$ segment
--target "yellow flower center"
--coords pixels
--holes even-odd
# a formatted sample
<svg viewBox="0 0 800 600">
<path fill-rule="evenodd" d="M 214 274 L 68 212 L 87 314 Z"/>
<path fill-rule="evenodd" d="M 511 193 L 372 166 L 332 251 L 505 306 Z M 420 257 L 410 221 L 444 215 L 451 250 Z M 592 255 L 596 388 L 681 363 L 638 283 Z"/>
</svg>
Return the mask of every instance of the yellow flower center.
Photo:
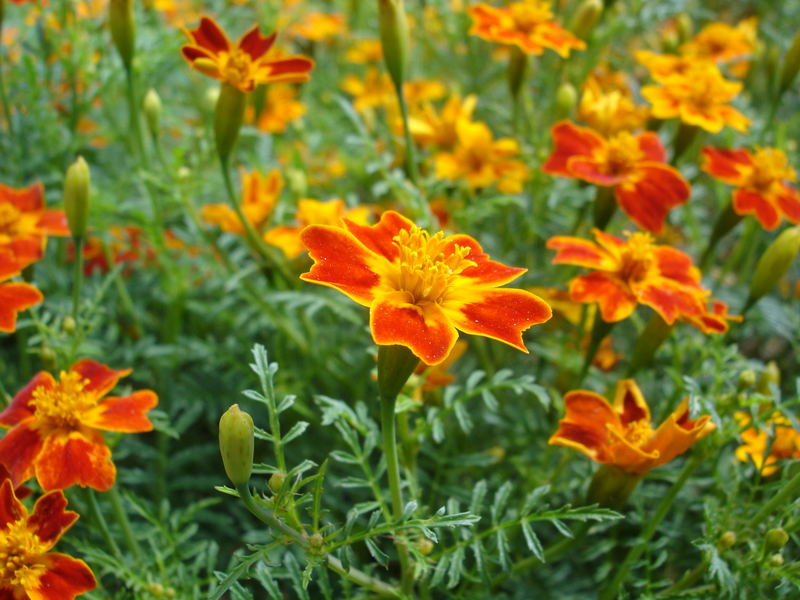
<svg viewBox="0 0 800 600">
<path fill-rule="evenodd" d="M 626 440 L 636 447 L 640 447 L 650 438 L 653 433 L 653 430 L 649 423 L 643 420 L 640 420 L 629 423 L 626 428 L 624 436 Z"/>
<path fill-rule="evenodd" d="M 634 233 L 628 237 L 627 245 L 621 250 L 620 263 L 620 274 L 623 279 L 629 282 L 637 283 L 643 281 L 653 269 L 655 266 L 655 258 L 653 250 L 653 238 L 647 233 Z"/>
<path fill-rule="evenodd" d="M 48 548 L 27 526 L 26 520 L 19 520 L 11 524 L 7 529 L 0 531 L 0 580 L 11 587 L 20 586 L 24 589 L 32 589 L 45 571 L 45 567 L 35 562 L 40 555 L 46 552 Z"/>
<path fill-rule="evenodd" d="M 408 230 L 403 230 L 392 239 L 399 251 L 398 270 L 395 287 L 412 295 L 415 304 L 442 301 L 452 281 L 467 268 L 477 266 L 475 262 L 466 258 L 470 251 L 469 247 L 454 246 L 452 251 L 446 254 L 445 247 L 447 243 L 441 231 L 432 236 L 415 226 Z"/>
<path fill-rule="evenodd" d="M 606 169 L 609 174 L 618 175 L 623 174 L 629 170 L 635 162 L 640 161 L 644 155 L 639 146 L 635 137 L 628 132 L 621 132 L 608 140 L 605 150 L 605 157 Z"/>
<path fill-rule="evenodd" d="M 0 206 L 0 234 L 4 234 L 14 238 L 21 215 L 21 211 L 15 206 L 9 203 L 2 203 Z"/>
<path fill-rule="evenodd" d="M 765 192 L 769 190 L 773 183 L 784 181 L 793 181 L 797 178 L 794 171 L 789 165 L 786 155 L 780 150 L 769 148 L 762 148 L 757 151 L 753 157 L 753 166 L 744 187 L 759 190 Z"/>
<path fill-rule="evenodd" d="M 550 10 L 550 3 L 539 0 L 527 0 L 513 4 L 509 8 L 515 29 L 524 33 L 531 33 L 540 25 L 545 22 L 552 20 L 553 14 Z"/>
<path fill-rule="evenodd" d="M 55 429 L 76 429 L 80 427 L 82 415 L 96 404 L 96 399 L 93 394 L 83 391 L 89 382 L 78 373 L 61 371 L 59 380 L 52 388 L 48 388 L 40 386 L 33 391 L 30 405 L 35 408 L 35 416 L 39 425 Z"/>
<path fill-rule="evenodd" d="M 237 48 L 230 53 L 220 55 L 220 71 L 228 83 L 235 87 L 240 87 L 249 79 L 253 77 L 254 66 L 250 55 L 241 49 Z"/>
</svg>

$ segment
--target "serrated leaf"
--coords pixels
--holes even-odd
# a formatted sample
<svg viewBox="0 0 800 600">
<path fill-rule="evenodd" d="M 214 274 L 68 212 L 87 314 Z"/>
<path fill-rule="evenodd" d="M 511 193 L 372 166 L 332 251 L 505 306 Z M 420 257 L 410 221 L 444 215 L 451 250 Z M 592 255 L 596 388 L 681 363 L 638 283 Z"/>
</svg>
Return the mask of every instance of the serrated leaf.
<svg viewBox="0 0 800 600">
<path fill-rule="evenodd" d="M 488 489 L 486 480 L 480 480 L 475 485 L 473 489 L 470 505 L 470 512 L 477 514 L 481 512 L 484 500 Z"/>
<path fill-rule="evenodd" d="M 559 519 L 553 517 L 550 521 L 562 535 L 569 538 L 573 538 L 574 536 L 571 530 Z"/>
<path fill-rule="evenodd" d="M 287 444 L 300 436 L 305 432 L 309 425 L 309 423 L 305 421 L 298 421 L 287 433 L 283 438 L 282 441 L 283 444 Z"/>
<path fill-rule="evenodd" d="M 369 552 L 373 559 L 385 568 L 388 566 L 389 558 L 378 546 L 375 541 L 371 538 L 365 538 L 365 544 Z"/>
<path fill-rule="evenodd" d="M 495 535 L 496 544 L 498 555 L 498 561 L 504 571 L 509 572 L 511 568 L 511 564 L 508 552 L 508 541 L 504 530 L 498 530 Z"/>
<path fill-rule="evenodd" d="M 461 579 L 463 571 L 463 566 L 465 555 L 465 547 L 459 546 L 451 556 L 448 572 L 448 579 L 447 588 L 451 589 L 457 586 Z"/>
<path fill-rule="evenodd" d="M 514 485 L 509 481 L 507 481 L 496 491 L 494 499 L 491 509 L 491 515 L 492 521 L 495 525 L 499 520 L 503 511 L 505 508 Z"/>
<path fill-rule="evenodd" d="M 543 563 L 545 562 L 544 551 L 541 543 L 534 531 L 529 521 L 523 521 L 521 526 L 524 538 L 525 538 L 526 544 L 533 555 Z"/>
<path fill-rule="evenodd" d="M 545 484 L 534 489 L 528 494 L 522 508 L 522 514 L 525 515 L 529 513 L 534 508 L 539 505 L 543 497 L 549 493 L 551 485 Z"/>
</svg>

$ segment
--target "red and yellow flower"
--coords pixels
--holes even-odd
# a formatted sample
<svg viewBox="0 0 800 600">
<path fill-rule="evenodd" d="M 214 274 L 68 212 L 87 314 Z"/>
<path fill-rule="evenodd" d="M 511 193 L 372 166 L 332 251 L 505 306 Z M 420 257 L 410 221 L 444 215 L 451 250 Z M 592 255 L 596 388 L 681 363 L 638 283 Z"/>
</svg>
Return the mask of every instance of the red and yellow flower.
<svg viewBox="0 0 800 600">
<path fill-rule="evenodd" d="M 776 413 L 766 420 L 765 425 L 771 428 L 771 432 L 751 426 L 752 420 L 749 414 L 739 411 L 734 416 L 741 427 L 749 427 L 740 434 L 743 443 L 735 451 L 737 459 L 743 462 L 752 461 L 763 477 L 768 477 L 778 470 L 776 463 L 780 460 L 800 458 L 800 431 L 796 430 L 785 416 Z"/>
<path fill-rule="evenodd" d="M 0 483 L 0 583 L 0 597 L 9 600 L 70 600 L 96 587 L 96 580 L 91 570 L 85 562 L 60 553 L 49 552 L 79 517 L 77 513 L 65 510 L 67 501 L 62 491 L 53 491 L 42 496 L 35 503 L 33 511 L 30 515 L 23 503 L 15 496 L 11 480 L 6 479 Z"/>
<path fill-rule="evenodd" d="M 735 212 L 741 215 L 753 214 L 765 229 L 772 230 L 778 226 L 784 217 L 792 223 L 800 223 L 800 193 L 789 183 L 797 180 L 796 171 L 789 165 L 785 152 L 774 148 L 759 148 L 753 153 L 743 149 L 720 149 L 707 147 L 703 149 L 704 159 L 702 169 L 714 177 L 737 188 L 733 195 L 732 205 Z"/>
<path fill-rule="evenodd" d="M 543 53 L 545 48 L 551 49 L 566 59 L 572 49 L 579 50 L 585 49 L 585 43 L 555 22 L 553 13 L 550 8 L 551 2 L 543 0 L 521 0 L 502 8 L 480 3 L 469 8 L 469 13 L 474 21 L 470 33 L 488 41 L 517 46 L 527 54 L 539 55 Z"/>
<path fill-rule="evenodd" d="M 18 313 L 40 303 L 44 298 L 40 291 L 28 283 L 20 282 L 11 282 L 5 281 L 12 277 L 20 274 L 21 270 L 31 262 L 31 260 L 21 260 L 9 250 L 0 249 L 0 332 L 13 333 L 16 329 L 16 322 Z"/>
<path fill-rule="evenodd" d="M 596 185 L 612 187 L 618 204 L 635 223 L 644 229 L 657 233 L 661 232 L 669 210 L 687 201 L 690 195 L 690 186 L 677 170 L 666 163 L 666 153 L 655 133 L 647 132 L 635 136 L 624 130 L 606 139 L 591 129 L 579 127 L 569 122 L 560 122 L 553 127 L 552 132 L 556 147 L 542 168 L 544 172 L 560 176 L 577 178 Z"/>
<path fill-rule="evenodd" d="M 623 131 L 633 132 L 643 129 L 649 117 L 649 108 L 636 105 L 629 87 L 624 80 L 618 85 L 604 86 L 604 80 L 610 77 L 602 78 L 596 75 L 590 75 L 584 83 L 578 109 L 578 118 L 603 136 L 608 137 Z"/>
<path fill-rule="evenodd" d="M 577 265 L 593 269 L 589 274 L 578 276 L 570 282 L 570 295 L 574 301 L 586 303 L 598 302 L 603 321 L 616 322 L 631 316 L 638 304 L 645 304 L 657 312 L 667 324 L 673 324 L 678 318 L 693 319 L 706 314 L 706 300 L 710 293 L 700 286 L 700 273 L 688 255 L 672 247 L 654 244 L 649 233 L 632 233 L 624 240 L 596 229 L 592 231 L 598 243 L 570 236 L 556 236 L 547 241 L 547 247 L 558 251 L 552 263 Z"/>
<path fill-rule="evenodd" d="M 696 59 L 700 58 L 712 61 L 716 63 L 732 63 L 732 73 L 740 78 L 746 75 L 749 64 L 748 60 L 756 49 L 758 17 L 751 17 L 742 20 L 735 27 L 723 22 L 713 22 L 707 25 L 691 40 L 682 45 L 680 50 L 682 54 Z"/>
<path fill-rule="evenodd" d="M 635 381 L 631 379 L 618 381 L 613 404 L 598 394 L 585 390 L 578 390 L 567 393 L 564 398 L 566 414 L 548 443 L 576 449 L 598 463 L 612 465 L 628 473 L 641 474 L 666 463 L 684 452 L 716 428 L 707 414 L 692 421 L 689 414 L 688 399 L 684 399 L 658 428 L 653 429 L 649 407 Z"/>
<path fill-rule="evenodd" d="M 67 372 L 62 371 L 57 381 L 50 373 L 40 372 L 15 396 L 12 402 L 0 415 L 0 426 L 11 428 L 0 441 L 0 462 L 7 467 L 15 485 L 34 477 L 45 491 L 68 488 L 73 485 L 87 486 L 103 491 L 110 489 L 115 482 L 116 470 L 101 430 L 129 433 L 150 431 L 153 427 L 145 413 L 157 404 L 157 394 L 148 390 L 137 391 L 128 396 L 103 398 L 131 369 L 115 370 L 92 360 L 85 359 L 78 362 Z"/>
<path fill-rule="evenodd" d="M 315 64 L 312 60 L 303 56 L 278 57 L 272 50 L 277 34 L 265 37 L 260 34 L 258 25 L 253 26 L 234 46 L 229 40 L 224 32 L 214 20 L 203 16 L 197 29 L 184 31 L 192 42 L 181 48 L 184 57 L 193 68 L 208 76 L 227 83 L 243 92 L 250 92 L 258 85 L 272 83 L 304 82 L 310 78 L 309 73 Z"/>
<path fill-rule="evenodd" d="M 277 170 L 272 170 L 267 175 L 263 175 L 256 170 L 249 173 L 242 172 L 242 198 L 241 209 L 245 217 L 256 230 L 262 227 L 272 213 L 283 189 L 284 183 L 281 173 Z M 219 226 L 223 231 L 240 235 L 244 234 L 244 228 L 235 211 L 228 204 L 217 203 L 205 205 L 201 212 L 202 217 L 206 222 Z"/>
<path fill-rule="evenodd" d="M 20 258 L 24 257 L 33 261 L 42 257 L 48 235 L 65 236 L 70 235 L 64 210 L 49 210 L 44 207 L 44 189 L 41 183 L 36 183 L 26 188 L 14 188 L 0 184 L 0 249 L 14 247 L 14 251 Z"/>
<path fill-rule="evenodd" d="M 510 267 L 489 259 L 476 240 L 466 235 L 445 236 L 440 232 L 432 236 L 395 211 L 386 211 L 375 226 L 363 226 L 344 219 L 345 228 L 326 226 L 310 226 L 303 231 L 301 238 L 314 262 L 310 271 L 301 276 L 303 280 L 335 288 L 360 304 L 370 308 L 370 328 L 376 345 L 404 345 L 426 364 L 435 365 L 445 360 L 456 343 L 458 331 L 499 340 L 527 353 L 521 333 L 531 326 L 548 320 L 551 316 L 550 307 L 542 300 L 529 292 L 517 289 L 497 289 L 524 274 L 525 269 Z"/>
</svg>

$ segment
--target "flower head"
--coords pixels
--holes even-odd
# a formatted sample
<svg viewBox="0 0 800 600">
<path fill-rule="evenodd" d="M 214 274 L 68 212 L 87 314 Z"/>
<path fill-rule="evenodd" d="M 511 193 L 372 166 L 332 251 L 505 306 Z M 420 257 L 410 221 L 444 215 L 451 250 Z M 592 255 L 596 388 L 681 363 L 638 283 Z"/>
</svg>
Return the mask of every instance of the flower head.
<svg viewBox="0 0 800 600">
<path fill-rule="evenodd" d="M 263 175 L 256 170 L 249 173 L 242 172 L 242 198 L 241 209 L 247 220 L 257 229 L 263 226 L 273 210 L 283 189 L 284 183 L 280 171 L 272 170 L 267 175 Z M 234 210 L 226 204 L 217 203 L 204 206 L 201 213 L 204 220 L 219 227 L 227 232 L 240 235 L 244 234 L 244 229 Z"/>
<path fill-rule="evenodd" d="M 47 372 L 40 372 L 15 396 L 12 402 L 0 415 L 0 426 L 11 428 L 0 441 L 0 463 L 5 464 L 16 485 L 35 476 L 43 490 L 64 489 L 76 484 L 104 491 L 114 486 L 116 470 L 101 430 L 129 433 L 151 431 L 152 425 L 145 413 L 157 404 L 156 394 L 148 390 L 138 391 L 128 396 L 103 398 L 129 370 L 113 370 L 93 360 L 80 360 L 68 372 L 61 371 L 58 381 Z"/>
<path fill-rule="evenodd" d="M 331 14 L 313 11 L 305 14 L 302 20 L 289 28 L 288 33 L 314 42 L 323 42 L 343 33 L 346 31 L 346 23 L 344 17 L 340 14 Z"/>
<path fill-rule="evenodd" d="M 554 126 L 552 132 L 555 142 L 555 149 L 542 168 L 545 173 L 577 178 L 597 185 L 613 187 L 616 200 L 625 213 L 640 227 L 656 233 L 661 233 L 669 209 L 688 201 L 690 193 L 690 186 L 677 170 L 666 163 L 666 153 L 656 134 L 647 132 L 635 136 L 624 130 L 606 139 L 591 129 L 579 127 L 569 122 L 561 122 Z"/>
<path fill-rule="evenodd" d="M 742 76 L 746 74 L 748 65 L 747 60 L 753 53 L 756 47 L 757 17 L 750 17 L 739 22 L 735 27 L 722 22 L 713 22 L 707 25 L 691 40 L 681 46 L 680 52 L 684 55 L 694 58 L 703 58 L 718 63 L 734 63 L 733 67 L 737 76 Z"/>
<path fill-rule="evenodd" d="M 32 261 L 28 260 L 22 260 L 9 250 L 0 249 L 0 332 L 10 333 L 16 331 L 16 322 L 18 313 L 40 303 L 43 299 L 41 292 L 34 287 L 27 283 L 7 282 L 7 279 L 20 274 L 21 270 Z"/>
<path fill-rule="evenodd" d="M 538 55 L 543 53 L 545 48 L 550 48 L 566 59 L 572 49 L 581 50 L 586 48 L 585 43 L 556 23 L 548 0 L 522 0 L 501 8 L 482 3 L 469 7 L 469 13 L 473 20 L 473 26 L 469 33 L 489 41 L 515 45 L 528 54 Z"/>
<path fill-rule="evenodd" d="M 430 103 L 424 104 L 410 119 L 409 126 L 415 142 L 422 146 L 433 146 L 442 150 L 451 149 L 458 141 L 457 125 L 461 120 L 470 122 L 477 102 L 477 97 L 471 94 L 462 100 L 460 96 L 455 95 L 450 97 L 438 114 Z"/>
<path fill-rule="evenodd" d="M 626 241 L 596 229 L 592 231 L 598 243 L 568 236 L 556 236 L 547 241 L 547 247 L 558 251 L 552 263 L 577 265 L 593 269 L 589 274 L 578 276 L 570 283 L 570 294 L 573 300 L 586 303 L 598 302 L 603 320 L 616 323 L 630 316 L 639 303 L 652 307 L 669 325 L 679 318 L 694 318 L 706 314 L 706 299 L 710 293 L 700 286 L 700 273 L 688 255 L 672 247 L 654 244 L 651 236 L 646 233 L 629 234 Z"/>
<path fill-rule="evenodd" d="M 90 568 L 82 561 L 63 554 L 49 552 L 78 518 L 78 513 L 65 510 L 67 501 L 62 491 L 53 491 L 42 496 L 37 500 L 31 514 L 15 495 L 11 480 L 6 479 L 0 483 L 0 567 L 0 597 L 10 599 L 70 600 L 96 587 L 96 581 Z"/>
<path fill-rule="evenodd" d="M 778 471 L 776 464 L 781 459 L 800 459 L 800 433 L 786 417 L 777 413 L 766 420 L 765 424 L 772 427 L 770 432 L 752 426 L 743 430 L 740 435 L 743 443 L 736 450 L 736 458 L 744 463 L 752 460 L 762 476 L 766 477 Z M 748 414 L 740 411 L 735 413 L 735 417 L 741 427 L 746 427 L 752 424 L 752 420 Z"/>
<path fill-rule="evenodd" d="M 564 398 L 566 414 L 548 443 L 570 447 L 580 451 L 596 462 L 612 465 L 624 471 L 639 474 L 666 463 L 684 452 L 716 428 L 707 414 L 693 421 L 689 416 L 688 399 L 684 399 L 671 415 L 657 428 L 653 429 L 649 408 L 634 380 L 625 379 L 618 382 L 613 404 L 594 392 L 583 390 L 570 391 Z"/>
<path fill-rule="evenodd" d="M 0 250 L 13 246 L 17 255 L 27 255 L 32 260 L 38 260 L 42 256 L 48 235 L 69 236 L 70 234 L 65 215 L 63 210 L 46 210 L 44 203 L 44 189 L 41 183 L 36 183 L 28 187 L 18 189 L 0 184 Z"/>
<path fill-rule="evenodd" d="M 635 105 L 633 97 L 626 83 L 623 87 L 618 86 L 604 87 L 602 79 L 592 74 L 584 83 L 578 110 L 578 115 L 581 120 L 601 135 L 607 137 L 623 131 L 631 132 L 643 129 L 649 116 L 649 108 Z"/>
<path fill-rule="evenodd" d="M 290 124 L 306 114 L 306 107 L 304 103 L 298 100 L 298 87 L 288 84 L 276 84 L 268 87 L 265 95 L 263 104 L 258 115 L 254 119 L 256 126 L 260 131 L 272 133 L 284 133 Z"/>
<path fill-rule="evenodd" d="M 327 226 L 310 226 L 303 231 L 301 238 L 315 262 L 310 271 L 301 276 L 303 280 L 335 288 L 360 304 L 370 308 L 370 328 L 376 345 L 404 345 L 426 364 L 434 365 L 444 361 L 457 341 L 458 331 L 493 338 L 526 352 L 521 333 L 531 326 L 548 320 L 552 314 L 549 306 L 537 296 L 522 290 L 496 288 L 519 277 L 526 270 L 507 266 L 489 259 L 475 239 L 465 235 L 444 236 L 441 232 L 431 235 L 394 211 L 386 211 L 375 226 L 363 226 L 344 219 L 345 229 Z"/>
<path fill-rule="evenodd" d="M 774 148 L 760 148 L 753 152 L 743 149 L 728 150 L 705 147 L 703 151 L 704 157 L 703 170 L 718 179 L 737 188 L 733 196 L 733 207 L 736 213 L 742 215 L 753 214 L 765 229 L 772 230 L 778 226 L 784 217 L 793 223 L 800 223 L 800 193 L 789 183 L 797 180 L 796 172 L 791 167 L 784 152 Z"/>
<path fill-rule="evenodd" d="M 303 82 L 309 79 L 308 73 L 315 65 L 311 59 L 302 56 L 278 57 L 271 52 L 277 33 L 263 38 L 256 24 L 233 46 L 224 32 L 212 18 L 202 16 L 200 24 L 196 29 L 185 31 L 191 42 L 182 47 L 182 54 L 192 67 L 204 74 L 224 82 L 244 92 L 251 92 L 256 85 L 280 82 Z"/>
</svg>

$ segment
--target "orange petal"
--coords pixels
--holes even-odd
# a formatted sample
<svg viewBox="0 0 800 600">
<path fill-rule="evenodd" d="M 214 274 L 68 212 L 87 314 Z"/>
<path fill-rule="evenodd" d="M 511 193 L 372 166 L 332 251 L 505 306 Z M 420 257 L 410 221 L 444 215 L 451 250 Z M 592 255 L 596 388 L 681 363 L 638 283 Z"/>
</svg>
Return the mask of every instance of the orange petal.
<svg viewBox="0 0 800 600">
<path fill-rule="evenodd" d="M 64 433 L 55 432 L 47 438 L 35 462 L 36 477 L 43 490 L 65 489 L 73 485 L 89 486 L 100 491 L 106 491 L 114 485 L 116 470 L 111 458 L 111 453 L 100 433 L 93 429 L 82 434 L 75 431 Z"/>
<path fill-rule="evenodd" d="M 407 347 L 421 360 L 429 365 L 435 365 L 445 360 L 455 344 L 458 334 L 450 320 L 436 303 L 429 302 L 419 306 L 410 302 L 411 296 L 405 292 L 392 292 L 376 299 L 370 310 L 370 326 L 374 342 L 379 345 L 401 345 Z"/>
<path fill-rule="evenodd" d="M 0 484 L 0 531 L 6 530 L 9 525 L 27 516 L 27 510 L 23 504 L 18 500 L 14 493 L 14 488 L 10 479 L 5 479 Z"/>
<path fill-rule="evenodd" d="M 14 427 L 0 439 L 0 461 L 7 469 L 15 486 L 19 485 L 33 477 L 35 470 L 35 461 L 43 446 L 43 441 L 38 431 L 31 427 L 33 418 Z"/>
<path fill-rule="evenodd" d="M 65 212 L 62 210 L 47 210 L 42 212 L 37 223 L 37 228 L 48 235 L 59 236 L 71 236 Z"/>
<path fill-rule="evenodd" d="M 522 339 L 522 332 L 532 326 L 550 320 L 553 311 L 546 302 L 537 296 L 527 291 L 515 289 L 465 290 L 464 300 L 453 291 L 453 299 L 447 299 L 442 304 L 442 308 L 456 328 L 466 333 L 488 337 L 508 344 L 524 352 L 528 352 Z"/>
<path fill-rule="evenodd" d="M 713 431 L 715 427 L 709 416 L 705 415 L 694 421 L 689 420 L 688 399 L 684 399 L 672 414 L 658 428 L 644 447 L 647 451 L 659 451 L 659 456 L 652 466 L 662 465 L 688 450 L 691 446 Z"/>
<path fill-rule="evenodd" d="M 663 245 L 654 247 L 654 252 L 659 271 L 662 277 L 678 282 L 686 286 L 696 288 L 698 292 L 702 290 L 699 285 L 700 281 L 700 275 L 698 269 L 694 267 L 691 257 L 678 249 Z"/>
<path fill-rule="evenodd" d="M 727 183 L 734 185 L 741 185 L 744 183 L 743 168 L 752 167 L 752 157 L 748 152 L 742 149 L 721 149 L 710 147 L 704 147 L 702 150 L 704 157 L 702 168 L 705 172 Z"/>
<path fill-rule="evenodd" d="M 570 177 L 572 176 L 567 164 L 569 159 L 574 156 L 591 156 L 595 150 L 604 146 L 605 142 L 600 136 L 590 129 L 580 127 L 568 121 L 562 121 L 553 126 L 552 133 L 555 145 L 553 152 L 541 169 L 546 173 Z"/>
<path fill-rule="evenodd" d="M 41 563 L 46 569 L 39 579 L 38 585 L 28 592 L 32 600 L 72 600 L 77 596 L 92 590 L 96 587 L 96 580 L 91 570 L 85 562 L 60 553 L 50 553 L 42 557 Z"/>
<path fill-rule="evenodd" d="M 14 332 L 16 329 L 16 321 L 18 312 L 25 310 L 41 302 L 45 298 L 36 288 L 26 283 L 6 283 L 0 285 L 0 331 L 7 332 Z"/>
<path fill-rule="evenodd" d="M 649 408 L 636 382 L 632 379 L 623 379 L 618 382 L 616 388 L 614 402 L 614 409 L 619 415 L 622 426 L 626 427 L 631 423 L 643 421 L 649 426 L 651 419 Z"/>
<path fill-rule="evenodd" d="M 655 281 L 646 283 L 639 294 L 640 301 L 654 309 L 664 320 L 667 324 L 672 325 L 678 317 L 685 315 L 689 317 L 699 316 L 705 312 L 704 293 L 700 292 L 691 293 L 682 285 L 673 283 L 669 280 L 661 278 Z"/>
<path fill-rule="evenodd" d="M 570 236 L 558 236 L 548 239 L 546 248 L 557 250 L 557 255 L 552 259 L 553 264 L 568 264 L 603 270 L 615 270 L 617 266 L 616 261 L 602 248 L 590 241 Z"/>
<path fill-rule="evenodd" d="M 610 457 L 608 442 L 608 432 L 611 427 L 619 427 L 619 419 L 605 398 L 593 392 L 584 390 L 576 390 L 565 394 L 564 401 L 566 414 L 559 424 L 559 427 L 547 443 L 566 446 L 579 450 L 597 462 L 606 462 Z"/>
<path fill-rule="evenodd" d="M 636 137 L 640 149 L 644 154 L 646 160 L 656 162 L 666 162 L 667 158 L 666 150 L 665 150 L 658 137 L 654 132 L 645 132 Z"/>
<path fill-rule="evenodd" d="M 33 412 L 29 404 L 33 396 L 33 391 L 40 387 L 48 389 L 52 388 L 55 382 L 51 374 L 43 371 L 38 373 L 32 378 L 30 382 L 17 393 L 8 407 L 0 413 L 0 425 L 11 427 L 32 416 Z"/>
<path fill-rule="evenodd" d="M 300 226 L 296 227 L 284 226 L 279 226 L 265 232 L 263 236 L 264 241 L 279 248 L 290 258 L 295 258 L 304 252 L 305 247 L 301 239 L 300 235 L 304 227 Z"/>
<path fill-rule="evenodd" d="M 793 223 L 800 223 L 800 195 L 795 189 L 784 183 L 782 184 L 783 192 L 777 195 L 776 201 L 781 211 L 782 211 L 789 221 Z"/>
<path fill-rule="evenodd" d="M 637 306 L 637 298 L 624 282 L 612 275 L 598 271 L 577 277 L 570 284 L 570 295 L 573 301 L 587 303 L 598 302 L 603 320 L 607 322 L 616 322 L 624 319 L 631 315 Z"/>
<path fill-rule="evenodd" d="M 346 230 L 331 226 L 313 225 L 305 228 L 301 234 L 301 238 L 314 262 L 309 272 L 299 276 L 302 280 L 320 284 L 337 289 L 355 301 L 365 306 L 370 306 L 374 298 L 374 290 L 380 284 L 381 278 L 373 269 L 373 265 L 382 259 L 371 252 Z"/>
<path fill-rule="evenodd" d="M 465 269 L 459 276 L 472 279 L 476 285 L 481 284 L 495 286 L 503 285 L 512 281 L 527 271 L 527 269 L 508 266 L 498 262 L 490 260 L 488 255 L 484 253 L 479 243 L 471 237 L 466 235 L 455 235 L 447 237 L 443 252 L 448 257 L 454 250 L 455 246 L 470 248 L 470 251 L 466 258 L 476 263 L 476 266 Z"/>
<path fill-rule="evenodd" d="M 781 215 L 773 204 L 766 198 L 762 195 L 748 189 L 740 188 L 735 191 L 733 199 L 733 206 L 736 213 L 742 215 L 753 214 L 766 230 L 774 230 L 779 224 L 781 219 Z"/>
<path fill-rule="evenodd" d="M 637 169 L 637 176 L 634 182 L 615 187 L 615 196 L 622 210 L 638 225 L 644 229 L 656 233 L 661 233 L 668 212 L 674 207 L 686 202 L 689 198 L 691 189 L 688 183 L 677 170 L 670 166 L 653 163 L 641 164 Z"/>
<path fill-rule="evenodd" d="M 79 517 L 78 513 L 71 511 L 66 511 L 67 501 L 61 489 L 44 494 L 36 501 L 33 512 L 28 519 L 28 528 L 43 542 L 47 545 L 47 549 L 53 547 L 62 536 L 73 524 Z"/>
<path fill-rule="evenodd" d="M 371 226 L 358 224 L 348 219 L 343 219 L 346 229 L 366 247 L 390 261 L 394 261 L 399 255 L 398 247 L 392 240 L 402 230 L 410 230 L 415 224 L 397 212 L 391 210 L 383 212 L 377 224 Z"/>
<path fill-rule="evenodd" d="M 314 68 L 314 61 L 308 58 L 300 56 L 295 56 L 284 59 L 273 61 L 265 65 L 263 69 L 259 68 L 259 75 L 258 79 L 260 83 L 281 82 L 291 83 L 307 81 L 309 77 L 308 73 Z"/>
<path fill-rule="evenodd" d="M 39 181 L 30 186 L 23 188 L 14 188 L 0 184 L 0 202 L 6 203 L 10 203 L 23 212 L 30 212 L 39 211 L 44 208 L 44 186 Z"/>
<path fill-rule="evenodd" d="M 141 390 L 125 397 L 108 397 L 83 416 L 82 421 L 84 425 L 98 429 L 109 431 L 132 433 L 151 431 L 153 427 L 145 413 L 158 404 L 158 399 L 155 393 L 149 390 Z"/>
<path fill-rule="evenodd" d="M 630 180 L 632 174 L 628 172 L 623 172 L 616 174 L 606 172 L 607 163 L 605 162 L 582 156 L 573 156 L 567 162 L 566 168 L 570 175 L 594 184 L 604 186 L 615 186 Z"/>
<path fill-rule="evenodd" d="M 96 398 L 100 398 L 112 390 L 116 385 L 119 379 L 128 375 L 133 371 L 130 369 L 114 370 L 96 361 L 88 359 L 83 359 L 74 364 L 70 370 L 78 373 L 89 382 L 84 389 L 84 392 L 91 392 Z"/>
</svg>

